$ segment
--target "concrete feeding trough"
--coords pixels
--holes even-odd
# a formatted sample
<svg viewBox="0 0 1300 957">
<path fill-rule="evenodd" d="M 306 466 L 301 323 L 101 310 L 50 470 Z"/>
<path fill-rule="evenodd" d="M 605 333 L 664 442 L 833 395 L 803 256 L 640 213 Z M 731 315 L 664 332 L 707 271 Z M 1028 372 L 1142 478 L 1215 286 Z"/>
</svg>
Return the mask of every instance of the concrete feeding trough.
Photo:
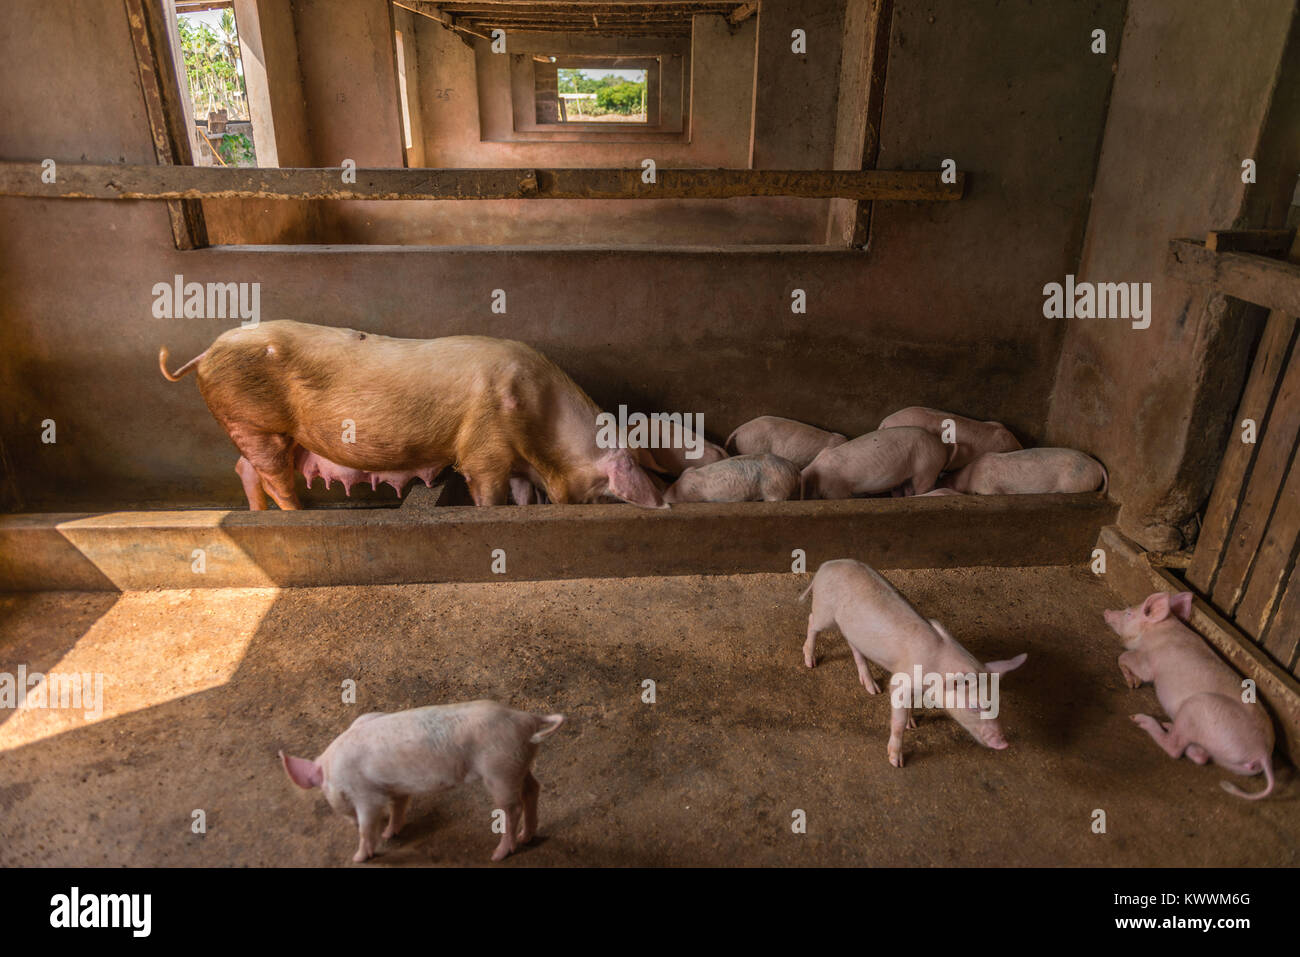
<svg viewBox="0 0 1300 957">
<path fill-rule="evenodd" d="M 441 506 L 442 497 L 455 492 L 440 486 L 411 493 L 403 508 L 270 511 L 194 510 L 0 516 L 0 590 L 127 590 L 161 588 L 348 585 L 789 572 L 796 569 L 800 551 L 807 571 L 830 558 L 854 557 L 884 568 L 1075 565 L 1086 562 L 1100 529 L 1114 519 L 1116 506 L 1103 495 L 955 496 L 732 504 L 692 503 L 654 511 L 625 505 Z M 504 551 L 505 573 L 493 571 L 495 551 Z M 1025 528 L 1051 528 L 1051 535 L 1025 535 Z M 201 550 L 203 572 L 193 568 Z"/>
</svg>

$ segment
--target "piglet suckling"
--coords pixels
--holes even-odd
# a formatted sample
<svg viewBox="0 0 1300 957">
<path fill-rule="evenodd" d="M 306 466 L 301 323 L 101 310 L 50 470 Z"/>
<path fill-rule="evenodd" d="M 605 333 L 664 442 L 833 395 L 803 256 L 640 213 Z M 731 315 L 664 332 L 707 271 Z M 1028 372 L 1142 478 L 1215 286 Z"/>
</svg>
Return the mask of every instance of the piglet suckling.
<svg viewBox="0 0 1300 957">
<path fill-rule="evenodd" d="M 657 448 L 642 447 L 637 449 L 636 453 L 639 464 L 648 471 L 677 476 L 689 469 L 702 467 L 728 458 L 728 452 L 720 446 L 707 440 L 705 436 L 675 421 L 669 421 L 662 426 L 662 437 Z"/>
<path fill-rule="evenodd" d="M 499 862 L 536 834 L 539 784 L 530 771 L 540 741 L 560 727 L 565 717 L 559 714 L 539 715 L 515 710 L 488 699 L 464 703 L 424 707 L 392 713 L 374 712 L 360 716 L 314 761 L 279 753 L 286 771 L 295 784 L 305 789 L 320 787 L 333 810 L 356 820 L 361 840 L 353 861 L 362 862 L 374 855 L 384 817 L 389 821 L 381 836 L 391 838 L 401 830 L 410 798 L 481 779 L 497 809 L 505 811 L 505 830 L 491 860 Z"/>
<path fill-rule="evenodd" d="M 941 485 L 963 493 L 983 495 L 1008 494 L 1075 493 L 1108 490 L 1108 475 L 1103 465 L 1082 451 L 1066 448 L 1034 448 L 1001 453 L 992 452 L 981 455 L 965 467 L 944 476 Z"/>
<path fill-rule="evenodd" d="M 858 437 L 850 441 L 823 449 L 801 473 L 801 498 L 842 499 L 860 495 L 885 493 L 896 490 L 909 495 L 923 494 L 933 489 L 949 458 L 950 449 L 927 430 L 917 427 L 899 427 L 878 430 Z"/>
<path fill-rule="evenodd" d="M 800 471 L 797 466 L 785 459 L 772 454 L 734 456 L 712 464 L 687 470 L 664 494 L 664 501 L 670 504 L 694 502 L 784 501 L 797 496 L 800 482 Z"/>
<path fill-rule="evenodd" d="M 1163 723 L 1144 713 L 1131 716 L 1173 759 L 1186 755 L 1199 765 L 1211 760 L 1237 775 L 1265 774 L 1267 787 L 1251 795 L 1225 780 L 1220 786 L 1233 795 L 1255 800 L 1267 796 L 1274 788 L 1272 757 L 1275 730 L 1265 709 L 1256 701 L 1245 701 L 1243 681 L 1186 623 L 1190 618 L 1194 596 L 1189 592 L 1174 593 L 1153 593 L 1140 605 L 1121 610 L 1104 610 L 1105 621 L 1124 641 L 1125 650 L 1117 661 L 1127 684 L 1133 689 L 1152 681 L 1162 709 L 1174 720 Z"/>
<path fill-rule="evenodd" d="M 842 444 L 847 440 L 845 435 L 825 430 L 797 421 L 776 416 L 760 416 L 738 427 L 726 440 L 726 449 L 738 455 L 772 453 L 792 462 L 801 469 L 809 465 L 822 450 Z"/>
<path fill-rule="evenodd" d="M 900 427 L 920 427 L 941 438 L 950 449 L 950 458 L 944 470 L 956 470 L 965 466 L 983 454 L 991 452 L 1006 452 L 1022 449 L 1021 444 L 1005 426 L 995 421 L 981 421 L 926 407 L 908 407 L 892 414 L 880 422 L 880 429 Z"/>
<path fill-rule="evenodd" d="M 815 642 L 819 632 L 836 625 L 849 643 L 861 683 L 871 695 L 879 692 L 867 662 L 883 667 L 891 677 L 891 728 L 887 752 L 891 765 L 903 767 L 903 730 L 916 727 L 911 712 L 916 706 L 943 708 L 982 745 L 999 751 L 1009 746 L 997 717 L 999 710 L 998 677 L 1021 666 L 1028 657 L 1023 653 L 1011 659 L 981 663 L 933 619 L 927 620 L 873 568 L 857 561 L 842 559 L 822 563 L 801 600 L 812 591 L 813 599 L 803 651 L 806 667 L 816 666 Z"/>
</svg>

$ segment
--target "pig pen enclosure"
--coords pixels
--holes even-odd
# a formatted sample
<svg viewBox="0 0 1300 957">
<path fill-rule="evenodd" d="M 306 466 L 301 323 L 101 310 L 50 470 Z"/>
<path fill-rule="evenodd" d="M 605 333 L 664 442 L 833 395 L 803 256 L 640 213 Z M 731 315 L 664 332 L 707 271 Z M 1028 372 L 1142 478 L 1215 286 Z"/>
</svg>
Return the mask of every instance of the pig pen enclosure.
<svg viewBox="0 0 1300 957">
<path fill-rule="evenodd" d="M 809 0 L 524 3 L 508 0 L 19 0 L 6 10 L 0 133 L 0 857 L 2 865 L 342 865 L 356 844 L 355 826 L 289 783 L 276 752 L 315 757 L 361 714 L 486 698 L 567 721 L 539 747 L 540 834 L 505 865 L 1294 865 L 1300 862 L 1300 461 L 1300 259 L 1294 197 L 1300 158 L 1300 3 L 1258 0 L 1244 10 L 1205 0 L 1104 0 L 1083 4 Z M 611 466 L 586 495 L 540 471 L 501 474 L 547 493 L 547 504 L 500 504 L 465 461 L 394 490 L 369 477 L 432 462 L 342 462 L 302 431 L 279 454 L 355 471 L 348 490 L 293 478 L 299 509 L 250 509 L 261 490 L 288 505 L 211 392 L 220 370 L 163 378 L 227 335 L 253 337 L 273 357 L 286 321 L 357 332 L 348 349 L 461 335 L 516 340 L 543 354 L 611 416 L 681 415 L 715 446 L 758 416 L 780 416 L 844 435 L 846 449 L 910 406 L 1003 425 L 1024 449 L 1077 449 L 1105 466 L 1106 482 L 1066 492 L 889 495 L 890 487 L 779 501 L 692 501 L 639 509 Z M 867 695 L 836 629 L 821 634 L 817 668 L 802 663 L 809 607 L 798 599 L 824 561 L 865 561 L 984 662 L 1028 653 L 1000 700 L 1009 749 L 990 751 L 939 710 L 919 712 L 899 769 L 888 760 L 889 695 Z M 1129 717 L 1162 713 L 1153 687 L 1128 688 L 1103 613 L 1165 590 L 1196 595 L 1188 623 L 1257 693 L 1276 729 L 1274 791 L 1258 802 L 1225 795 L 1216 782 L 1266 785 L 1165 754 Z M 494 842 L 491 800 L 472 784 L 414 800 L 401 836 L 383 842 L 370 865 L 487 864 Z M 354 375 L 344 400 L 381 413 L 336 416 L 340 435 L 398 430 L 391 380 L 368 382 L 363 352 L 297 367 L 291 384 Z M 210 81 L 194 42 L 221 32 L 232 92 Z M 249 154 L 230 166 L 220 106 L 249 121 Z M 232 367 L 243 395 L 270 396 L 272 380 L 249 358 Z M 651 501 L 682 472 L 638 457 Z M 524 431 L 532 444 L 560 417 L 551 404 Z M 530 411 L 528 391 L 509 386 L 506 404 Z"/>
</svg>

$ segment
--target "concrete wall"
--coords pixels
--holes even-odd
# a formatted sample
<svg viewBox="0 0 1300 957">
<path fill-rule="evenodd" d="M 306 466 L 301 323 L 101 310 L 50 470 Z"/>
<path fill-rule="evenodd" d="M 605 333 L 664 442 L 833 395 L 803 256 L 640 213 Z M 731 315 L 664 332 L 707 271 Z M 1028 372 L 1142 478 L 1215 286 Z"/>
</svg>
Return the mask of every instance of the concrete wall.
<svg viewBox="0 0 1300 957">
<path fill-rule="evenodd" d="M 1147 548 L 1175 548 L 1184 542 L 1184 524 L 1208 496 L 1231 426 L 1251 351 L 1259 332 L 1259 314 L 1164 276 L 1168 241 L 1220 228 L 1281 226 L 1300 162 L 1296 18 L 1295 0 L 1259 0 L 1246 6 L 1199 0 L 1180 3 L 1134 0 L 1129 7 L 1079 277 L 1092 282 L 1135 281 L 1152 283 L 1154 310 L 1150 329 L 1134 330 L 1128 322 L 1096 319 L 1069 322 L 1049 419 L 1048 440 L 1090 450 L 1110 467 L 1112 493 L 1125 504 L 1119 520 L 1123 529 Z M 1259 183 L 1252 188 L 1241 181 L 1241 162 L 1249 156 L 1259 163 Z"/>
<path fill-rule="evenodd" d="M 238 0 L 235 9 L 251 110 L 255 121 L 255 146 L 260 166 L 302 167 L 314 165 L 298 56 L 297 36 L 289 0 Z M 322 230 L 319 204 L 245 200 L 213 199 L 202 202 L 210 243 L 302 243 L 316 241 Z M 265 133 L 269 125 L 273 135 Z"/>
<path fill-rule="evenodd" d="M 846 4 L 840 0 L 807 0 L 801 3 L 765 4 L 758 19 L 760 79 L 755 92 L 755 118 L 753 152 L 755 169 L 832 169 L 840 54 Z M 806 53 L 794 53 L 792 34 L 797 29 L 805 33 Z"/>
<path fill-rule="evenodd" d="M 1119 30 L 1122 3 L 1053 7 L 1024 0 L 996 5 L 898 0 L 882 133 L 881 166 L 931 168 L 950 155 L 970 174 L 968 197 L 958 203 L 876 205 L 870 252 L 705 252 L 693 249 L 597 251 L 364 247 L 236 248 L 175 252 L 162 204 L 0 199 L 0 320 L 0 436 L 7 508 L 116 508 L 147 503 L 237 505 L 244 501 L 232 469 L 236 454 L 189 381 L 167 384 L 157 372 L 157 346 L 167 344 L 178 361 L 204 349 L 229 322 L 153 318 L 151 288 L 179 273 L 189 281 L 260 281 L 263 319 L 289 318 L 413 337 L 472 331 L 525 339 L 553 356 L 602 403 L 705 413 L 707 432 L 718 439 L 755 414 L 785 414 L 857 434 L 903 404 L 923 403 L 1004 420 L 1031 439 L 1041 438 L 1063 327 L 1041 319 L 1041 279 L 1075 268 L 1111 76 L 1106 64 L 1079 53 L 1080 38 L 1096 25 Z M 0 63 L 0 156 L 4 159 L 151 163 L 152 149 L 119 0 L 20 0 L 7 10 L 8 37 Z M 508 315 L 491 315 L 488 298 L 495 287 L 508 291 Z M 807 290 L 808 315 L 790 313 L 790 292 Z M 307 89 L 334 66 L 304 62 Z M 40 443 L 40 422 L 57 420 L 58 443 Z M 327 5 L 311 0 L 293 5 L 300 28 L 309 9 Z M 336 164 L 341 140 L 317 157 Z M 353 87 L 344 63 L 335 82 Z M 791 101 L 789 123 L 798 124 L 799 104 Z"/>
<path fill-rule="evenodd" d="M 450 168 L 573 167 L 639 167 L 643 158 L 652 157 L 661 167 L 742 168 L 748 167 L 758 17 L 732 31 L 721 17 L 696 17 L 692 47 L 691 136 L 680 142 L 634 142 L 615 134 L 600 142 L 509 142 L 513 127 L 508 56 L 487 53 L 487 41 L 476 41 L 478 53 L 452 32 L 423 17 L 411 17 L 418 42 L 419 82 L 410 92 L 423 134 L 422 146 L 427 166 Z M 663 245 L 813 244 L 823 242 L 826 202 L 779 197 L 721 201 L 618 201 L 365 204 L 365 221 L 354 218 L 345 237 L 322 236 L 325 241 L 453 245 L 653 244 Z M 351 109 L 340 106 L 322 119 L 338 127 L 338 136 L 352 135 Z M 787 123 L 772 136 L 793 139 L 807 135 L 799 126 Z M 838 64 L 837 46 L 822 51 Z M 817 122 L 833 125 L 833 114 Z"/>
</svg>

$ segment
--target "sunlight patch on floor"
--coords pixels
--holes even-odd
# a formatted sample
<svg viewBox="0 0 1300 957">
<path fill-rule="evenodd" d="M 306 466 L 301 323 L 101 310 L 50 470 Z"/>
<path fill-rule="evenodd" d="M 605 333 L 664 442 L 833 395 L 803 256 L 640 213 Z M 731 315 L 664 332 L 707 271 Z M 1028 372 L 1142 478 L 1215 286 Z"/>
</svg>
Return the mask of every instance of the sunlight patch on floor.
<svg viewBox="0 0 1300 957">
<path fill-rule="evenodd" d="M 27 693 L 35 707 L 18 706 L 0 726 L 0 752 L 222 685 L 234 675 L 262 621 L 280 593 L 274 588 L 190 589 L 124 593 L 58 660 L 41 671 L 24 652 L 29 643 L 21 638 L 0 648 L 0 695 L 5 694 L 4 681 L 16 686 L 20 667 L 26 672 Z M 37 602 L 22 613 L 28 620 L 7 620 L 7 630 L 39 634 L 41 605 Z M 34 672 L 66 678 L 71 683 L 65 696 L 61 691 L 62 680 L 44 679 L 45 695 L 40 694 Z M 73 702 L 72 689 L 89 691 L 77 707 L 62 707 Z M 58 707 L 42 706 L 42 699 L 60 698 Z M 102 699 L 96 702 L 95 688 L 102 688 Z"/>
</svg>

